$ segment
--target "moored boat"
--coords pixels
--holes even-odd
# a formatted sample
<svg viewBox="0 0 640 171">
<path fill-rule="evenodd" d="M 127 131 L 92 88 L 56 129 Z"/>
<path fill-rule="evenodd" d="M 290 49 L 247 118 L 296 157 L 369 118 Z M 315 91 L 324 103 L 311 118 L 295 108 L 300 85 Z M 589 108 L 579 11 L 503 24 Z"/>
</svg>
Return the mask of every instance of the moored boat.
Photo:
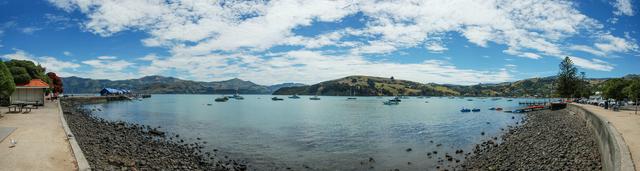
<svg viewBox="0 0 640 171">
<path fill-rule="evenodd" d="M 272 97 L 272 100 L 275 101 L 280 101 L 284 100 L 284 99 L 277 97 Z"/>
<path fill-rule="evenodd" d="M 471 110 L 473 111 L 471 112 L 480 112 L 481 110 L 477 108 L 475 108 Z"/>
<path fill-rule="evenodd" d="M 293 99 L 297 99 L 301 98 L 297 95 L 295 94 L 293 95 L 288 97 L 288 98 Z"/>
<path fill-rule="evenodd" d="M 462 108 L 460 111 L 464 113 L 469 112 L 472 110 L 467 108 Z"/>
<path fill-rule="evenodd" d="M 245 97 L 241 96 L 237 93 L 227 98 L 230 98 L 238 100 L 243 100 L 244 98 Z"/>
<path fill-rule="evenodd" d="M 383 104 L 386 105 L 397 105 L 400 103 L 397 101 L 387 100 L 389 101 L 384 101 Z"/>
<path fill-rule="evenodd" d="M 308 99 L 312 100 L 319 100 L 321 99 L 317 96 L 315 96 Z"/>
<path fill-rule="evenodd" d="M 217 102 L 225 102 L 229 100 L 229 98 L 227 97 L 218 97 L 217 99 L 216 97 L 214 101 Z"/>
</svg>

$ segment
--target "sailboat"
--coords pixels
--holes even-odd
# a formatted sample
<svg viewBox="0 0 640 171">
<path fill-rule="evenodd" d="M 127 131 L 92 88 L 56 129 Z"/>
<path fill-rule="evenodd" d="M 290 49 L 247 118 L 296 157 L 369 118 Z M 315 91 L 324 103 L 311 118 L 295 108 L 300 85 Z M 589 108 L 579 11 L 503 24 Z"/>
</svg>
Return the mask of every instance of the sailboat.
<svg viewBox="0 0 640 171">
<path fill-rule="evenodd" d="M 236 89 L 236 93 L 228 98 L 232 98 L 238 100 L 242 100 L 245 98 L 241 96 L 240 96 L 238 92 L 238 89 Z"/>
<path fill-rule="evenodd" d="M 321 91 L 321 89 L 319 89 L 316 93 L 316 95 L 308 99 L 313 100 L 319 100 L 321 99 L 317 96 Z"/>
<path fill-rule="evenodd" d="M 357 98 L 352 96 L 354 96 L 354 94 L 352 90 L 350 90 L 351 92 L 351 97 L 348 97 L 347 100 L 356 100 Z"/>
</svg>

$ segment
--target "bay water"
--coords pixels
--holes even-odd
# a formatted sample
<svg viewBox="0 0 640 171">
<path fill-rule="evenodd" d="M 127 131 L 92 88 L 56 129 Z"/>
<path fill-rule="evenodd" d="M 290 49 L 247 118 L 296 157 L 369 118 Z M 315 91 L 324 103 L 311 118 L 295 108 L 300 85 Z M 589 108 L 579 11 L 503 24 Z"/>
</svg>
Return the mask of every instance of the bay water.
<svg viewBox="0 0 640 171">
<path fill-rule="evenodd" d="M 321 170 L 388 170 L 397 168 L 401 170 L 434 169 L 439 158 L 444 158 L 445 152 L 460 160 L 465 159 L 463 154 L 455 154 L 455 150 L 462 150 L 466 153 L 471 151 L 476 144 L 499 136 L 510 126 L 523 119 L 521 114 L 507 113 L 488 109 L 492 107 L 501 107 L 508 111 L 518 108 L 518 102 L 526 99 L 516 99 L 509 101 L 504 98 L 495 101 L 490 98 L 455 98 L 439 97 L 402 99 L 400 105 L 383 105 L 382 102 L 392 97 L 358 97 L 354 100 L 349 100 L 345 97 L 329 96 L 320 96 L 321 100 L 309 100 L 309 96 L 303 96 L 299 99 L 290 99 L 285 96 L 278 96 L 284 101 L 271 101 L 272 95 L 244 95 L 244 100 L 231 99 L 226 102 L 213 102 L 218 95 L 154 95 L 150 98 L 130 101 L 121 101 L 87 105 L 86 108 L 95 109 L 92 114 L 108 120 L 143 124 L 161 128 L 172 136 L 179 134 L 181 138 L 188 142 L 195 142 L 198 137 L 207 142 L 205 150 L 210 151 L 216 148 L 218 157 L 227 156 L 232 159 L 247 161 L 250 168 L 258 170 L 282 170 L 288 167 L 295 169 L 309 168 Z M 465 113 L 459 111 L 463 108 L 478 108 L 482 111 Z M 427 153 L 434 151 L 439 153 L 430 158 Z M 456 165 L 455 161 L 449 162 L 445 160 L 444 165 Z M 370 163 L 369 158 L 375 159 Z"/>
</svg>

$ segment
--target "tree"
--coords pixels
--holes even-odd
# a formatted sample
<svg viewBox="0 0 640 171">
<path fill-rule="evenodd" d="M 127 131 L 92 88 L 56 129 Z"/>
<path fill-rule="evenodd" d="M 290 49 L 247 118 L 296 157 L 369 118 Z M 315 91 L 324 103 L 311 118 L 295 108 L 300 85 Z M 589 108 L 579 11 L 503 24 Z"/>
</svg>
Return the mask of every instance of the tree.
<svg viewBox="0 0 640 171">
<path fill-rule="evenodd" d="M 55 74 L 56 73 L 50 72 L 46 74 L 51 81 L 52 85 L 51 86 L 53 90 L 53 93 L 56 94 L 63 93 L 63 86 L 62 79 Z"/>
<path fill-rule="evenodd" d="M 555 82 L 556 90 L 557 95 L 564 98 L 568 98 L 573 97 L 576 93 L 576 89 L 578 88 L 578 84 L 577 84 L 579 80 L 577 76 L 577 69 L 573 64 L 573 63 L 569 57 L 565 57 L 565 59 L 561 62 L 559 66 L 560 70 L 558 74 Z"/>
<path fill-rule="evenodd" d="M 45 75 L 46 68 L 42 67 L 41 65 L 37 65 L 31 61 L 27 60 L 16 60 L 14 59 L 9 61 L 5 62 L 6 66 L 10 69 L 14 78 L 14 80 L 20 80 L 20 82 L 16 81 L 17 84 L 25 83 L 29 83 L 27 82 L 23 82 L 23 80 L 27 80 L 27 77 L 21 74 L 26 74 L 28 77 L 28 80 L 34 79 L 40 79 L 50 84 L 51 84 L 51 80 Z M 23 68 L 25 72 L 15 70 L 21 75 L 16 75 L 13 68 Z"/>
<path fill-rule="evenodd" d="M 591 95 L 591 91 L 589 88 L 589 82 L 587 81 L 585 72 L 580 72 L 579 80 L 577 81 L 578 83 L 577 91 L 575 93 L 574 97 L 588 97 Z"/>
<path fill-rule="evenodd" d="M 640 79 L 632 79 L 634 80 L 630 81 L 629 85 L 624 88 L 623 91 L 624 95 L 626 95 L 629 99 L 635 101 L 637 104 L 637 99 L 639 99 L 640 97 Z"/>
<path fill-rule="evenodd" d="M 603 92 L 603 96 L 608 99 L 610 99 L 608 98 L 615 99 L 617 101 L 623 100 L 626 96 L 624 92 L 623 94 L 623 89 L 629 85 L 627 81 L 627 80 L 620 78 L 615 78 L 613 79 L 607 80 L 604 84 L 602 92 Z"/>
<path fill-rule="evenodd" d="M 15 90 L 15 85 L 13 77 L 8 68 L 4 63 L 5 62 L 0 61 L 0 98 L 5 98 L 10 96 Z"/>
<path fill-rule="evenodd" d="M 22 67 L 12 67 L 11 66 L 10 71 L 13 77 L 15 84 L 26 84 L 30 82 L 31 78 L 26 69 Z"/>
</svg>

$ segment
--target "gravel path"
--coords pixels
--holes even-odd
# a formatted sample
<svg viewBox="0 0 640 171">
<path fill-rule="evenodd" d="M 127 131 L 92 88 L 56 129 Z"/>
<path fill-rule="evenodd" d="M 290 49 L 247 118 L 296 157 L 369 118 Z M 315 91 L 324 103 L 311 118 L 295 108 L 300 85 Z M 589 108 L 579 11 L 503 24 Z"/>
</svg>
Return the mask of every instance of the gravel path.
<svg viewBox="0 0 640 171">
<path fill-rule="evenodd" d="M 232 160 L 222 159 L 216 155 L 216 151 L 202 151 L 204 142 L 185 143 L 179 136 L 167 137 L 160 129 L 142 125 L 107 121 L 90 115 L 90 111 L 79 108 L 81 104 L 73 101 L 68 100 L 61 102 L 64 114 L 71 130 L 75 136 L 91 167 L 96 170 L 246 170 L 246 165 Z"/>
<path fill-rule="evenodd" d="M 553 111 L 545 110 L 528 113 L 526 123 L 512 129 L 502 137 L 503 142 L 497 143 L 492 140 L 477 145 L 474 151 L 474 155 L 468 157 L 466 161 L 460 167 L 464 170 L 580 170 L 602 170 L 599 151 L 598 150 L 595 134 L 580 117 L 570 114 L 565 110 Z"/>
</svg>

